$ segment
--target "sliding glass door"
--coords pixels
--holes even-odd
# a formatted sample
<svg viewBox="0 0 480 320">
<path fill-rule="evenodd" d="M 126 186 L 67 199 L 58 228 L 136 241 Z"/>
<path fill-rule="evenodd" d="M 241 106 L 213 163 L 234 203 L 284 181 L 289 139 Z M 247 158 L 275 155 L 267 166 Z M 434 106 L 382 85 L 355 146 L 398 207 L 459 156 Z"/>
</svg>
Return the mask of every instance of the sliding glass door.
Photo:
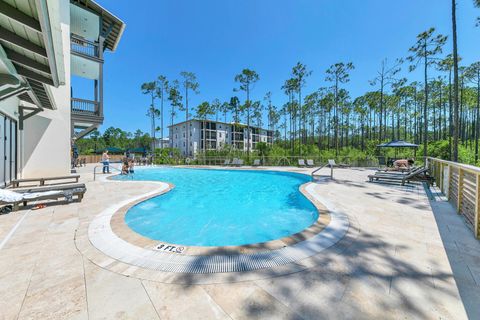
<svg viewBox="0 0 480 320">
<path fill-rule="evenodd" d="M 3 187 L 9 184 L 11 180 L 16 179 L 17 171 L 17 123 L 13 120 L 6 116 L 0 113 L 0 183 L 0 187 Z"/>
</svg>

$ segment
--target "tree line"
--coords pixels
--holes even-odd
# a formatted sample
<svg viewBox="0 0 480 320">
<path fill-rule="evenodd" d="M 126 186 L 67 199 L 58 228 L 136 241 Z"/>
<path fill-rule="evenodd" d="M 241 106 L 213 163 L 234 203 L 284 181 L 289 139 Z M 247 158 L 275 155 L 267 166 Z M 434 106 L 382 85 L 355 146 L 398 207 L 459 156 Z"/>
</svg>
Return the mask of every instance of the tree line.
<svg viewBox="0 0 480 320">
<path fill-rule="evenodd" d="M 275 133 L 275 144 L 292 155 L 302 153 L 306 146 L 314 146 L 320 150 L 333 150 L 337 156 L 344 148 L 353 148 L 363 151 L 376 144 L 390 140 L 406 140 L 422 145 L 422 155 L 428 155 L 428 144 L 443 141 L 447 146 L 448 154 L 442 156 L 458 162 L 459 146 L 474 154 L 474 163 L 478 162 L 478 155 L 480 132 L 480 62 L 462 66 L 457 47 L 456 1 L 452 0 L 451 8 L 452 28 L 452 37 L 440 34 L 433 27 L 417 35 L 410 48 L 406 48 L 404 57 L 391 61 L 384 59 L 376 72 L 372 74 L 370 84 L 372 89 L 360 96 L 352 97 L 348 89 L 348 84 L 355 67 L 353 63 L 341 61 L 333 64 L 324 72 L 325 85 L 313 91 L 305 92 L 306 82 L 312 80 L 312 71 L 300 61 L 292 67 L 290 77 L 285 80 L 281 88 L 284 95 L 284 105 L 273 105 L 271 92 L 259 94 L 253 90 L 260 77 L 257 71 L 245 68 L 232 78 L 238 84 L 233 90 L 232 97 L 225 101 L 214 99 L 192 107 L 189 102 L 191 95 L 199 94 L 200 85 L 194 72 L 181 72 L 178 79 L 169 80 L 166 76 L 160 75 L 155 80 L 141 85 L 141 91 L 151 99 L 146 113 L 150 120 L 150 144 L 159 132 L 162 139 L 165 125 L 173 125 L 178 113 L 183 112 L 186 120 L 193 118 L 246 124 L 248 133 L 253 125 L 267 128 Z M 422 81 L 409 81 L 407 76 L 400 76 L 403 71 L 412 72 L 416 70 L 422 73 Z M 451 41 L 453 50 L 450 54 L 445 52 L 445 46 Z M 475 5 L 480 7 L 480 0 L 474 0 Z M 186 132 L 186 147 L 190 146 Z"/>
</svg>

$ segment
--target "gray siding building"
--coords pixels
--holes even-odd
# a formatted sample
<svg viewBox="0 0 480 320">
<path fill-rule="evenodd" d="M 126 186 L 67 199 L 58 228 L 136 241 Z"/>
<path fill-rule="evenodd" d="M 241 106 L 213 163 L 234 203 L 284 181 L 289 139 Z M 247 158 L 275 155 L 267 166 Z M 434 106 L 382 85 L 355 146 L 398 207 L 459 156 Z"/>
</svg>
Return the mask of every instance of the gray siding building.
<svg viewBox="0 0 480 320">
<path fill-rule="evenodd" d="M 198 152 L 204 150 L 204 142 L 205 144 L 205 150 L 219 150 L 225 147 L 225 145 L 232 145 L 235 149 L 240 150 L 247 151 L 248 143 L 248 130 L 246 125 L 207 120 L 206 121 L 194 119 L 187 121 L 181 122 L 169 127 L 170 147 L 179 149 L 184 156 L 193 156 Z M 268 144 L 273 144 L 273 131 L 252 126 L 250 128 L 250 149 L 255 150 L 257 142 L 264 142 Z"/>
</svg>

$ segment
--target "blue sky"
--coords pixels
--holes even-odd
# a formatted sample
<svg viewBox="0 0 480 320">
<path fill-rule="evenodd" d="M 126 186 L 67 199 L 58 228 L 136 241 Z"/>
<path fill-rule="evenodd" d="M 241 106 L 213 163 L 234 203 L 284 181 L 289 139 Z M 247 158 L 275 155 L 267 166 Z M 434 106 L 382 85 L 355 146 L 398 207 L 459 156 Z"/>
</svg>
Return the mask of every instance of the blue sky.
<svg viewBox="0 0 480 320">
<path fill-rule="evenodd" d="M 440 33 L 451 35 L 450 0 L 408 0 L 396 1 L 374 0 L 206 0 L 166 0 L 156 1 L 99 0 L 99 3 L 123 20 L 127 26 L 116 52 L 105 54 L 105 121 L 101 131 L 112 125 L 130 131 L 138 129 L 149 131 L 149 122 L 145 114 L 150 100 L 140 92 L 142 82 L 151 81 L 161 74 L 172 80 L 178 78 L 181 71 L 191 71 L 196 73 L 200 86 L 200 94 L 191 98 L 190 106 L 218 98 L 223 101 L 237 93 L 242 101 L 244 96 L 231 90 L 236 86 L 232 78 L 244 68 L 251 68 L 259 73 L 260 79 L 253 92 L 253 99 L 261 100 L 267 91 L 272 91 L 274 104 L 281 107 L 286 98 L 280 88 L 290 74 L 292 66 L 301 61 L 313 72 L 307 83 L 306 92 L 325 86 L 325 71 L 330 65 L 341 61 L 354 63 L 355 68 L 346 87 L 354 98 L 372 88 L 367 81 L 373 79 L 383 58 L 388 58 L 392 63 L 396 58 L 408 56 L 408 48 L 414 44 L 418 33 L 434 26 Z M 466 64 L 480 60 L 480 28 L 475 28 L 475 17 L 480 14 L 480 10 L 473 7 L 473 0 L 459 0 L 458 11 L 459 52 Z M 408 73 L 405 65 L 404 72 L 412 81 L 422 75 L 418 72 Z M 451 52 L 451 40 L 443 51 Z M 179 114 L 177 121 L 183 120 L 185 115 Z M 165 130 L 168 122 L 166 115 Z"/>
</svg>

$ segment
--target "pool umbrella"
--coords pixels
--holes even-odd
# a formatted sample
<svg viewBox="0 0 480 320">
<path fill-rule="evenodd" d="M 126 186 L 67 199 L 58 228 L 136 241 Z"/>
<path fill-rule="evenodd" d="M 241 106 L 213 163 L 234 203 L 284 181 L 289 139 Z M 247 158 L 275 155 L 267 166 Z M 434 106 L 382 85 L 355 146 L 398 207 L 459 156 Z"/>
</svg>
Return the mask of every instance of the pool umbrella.
<svg viewBox="0 0 480 320">
<path fill-rule="evenodd" d="M 381 148 L 385 148 L 389 147 L 394 148 L 418 148 L 418 145 L 401 140 L 392 140 L 392 141 L 384 143 L 377 145 L 377 147 Z"/>
</svg>

